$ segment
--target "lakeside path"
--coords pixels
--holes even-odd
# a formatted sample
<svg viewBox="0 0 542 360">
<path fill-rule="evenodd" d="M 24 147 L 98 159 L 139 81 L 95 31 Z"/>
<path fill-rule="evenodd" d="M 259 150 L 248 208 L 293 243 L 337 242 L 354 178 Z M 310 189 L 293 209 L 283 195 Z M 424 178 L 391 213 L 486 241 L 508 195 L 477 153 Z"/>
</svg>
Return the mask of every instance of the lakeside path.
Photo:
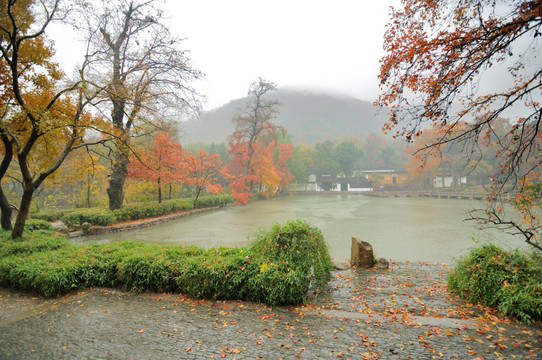
<svg viewBox="0 0 542 360">
<path fill-rule="evenodd" d="M 136 295 L 113 289 L 91 289 L 56 299 L 45 299 L 0 288 L 0 359 L 281 359 L 492 359 L 542 359 L 542 323 L 527 326 L 495 316 L 486 310 L 468 304 L 449 294 L 446 288 L 447 267 L 439 264 L 411 263 L 394 263 L 391 270 L 350 270 L 336 272 L 327 289 L 319 294 L 313 294 L 307 305 L 296 307 L 270 307 L 250 302 L 197 300 L 178 294 L 160 294 L 148 293 Z"/>
</svg>

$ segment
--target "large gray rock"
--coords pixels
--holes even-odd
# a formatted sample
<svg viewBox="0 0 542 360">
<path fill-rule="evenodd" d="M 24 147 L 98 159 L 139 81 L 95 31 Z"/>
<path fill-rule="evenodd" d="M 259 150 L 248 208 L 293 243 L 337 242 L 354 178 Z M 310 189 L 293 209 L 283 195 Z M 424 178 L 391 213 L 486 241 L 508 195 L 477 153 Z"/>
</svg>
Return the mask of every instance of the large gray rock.
<svg viewBox="0 0 542 360">
<path fill-rule="evenodd" d="M 70 232 L 67 226 L 61 221 L 56 221 L 51 224 L 55 229 L 58 232 L 62 234 L 67 234 Z"/>
<path fill-rule="evenodd" d="M 363 268 L 372 268 L 375 264 L 375 260 L 373 250 L 371 245 L 367 242 L 362 241 L 357 237 L 352 237 L 351 256 L 351 262 L 352 266 Z"/>
</svg>

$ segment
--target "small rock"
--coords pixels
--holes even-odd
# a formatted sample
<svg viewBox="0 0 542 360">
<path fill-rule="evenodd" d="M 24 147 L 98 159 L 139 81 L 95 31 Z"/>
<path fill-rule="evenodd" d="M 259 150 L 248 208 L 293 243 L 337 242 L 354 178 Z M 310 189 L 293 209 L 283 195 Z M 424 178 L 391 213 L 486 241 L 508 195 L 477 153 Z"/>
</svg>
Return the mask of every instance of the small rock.
<svg viewBox="0 0 542 360">
<path fill-rule="evenodd" d="M 351 266 L 350 262 L 346 259 L 337 258 L 333 258 L 332 260 L 333 266 L 334 264 L 335 269 L 340 270 L 347 270 L 351 268 Z"/>
<path fill-rule="evenodd" d="M 82 231 L 86 234 L 90 232 L 91 226 L 91 224 L 87 222 L 84 222 L 81 226 Z"/>
<path fill-rule="evenodd" d="M 389 262 L 387 259 L 383 258 L 380 258 L 376 259 L 376 268 L 382 270 L 389 269 Z"/>
</svg>

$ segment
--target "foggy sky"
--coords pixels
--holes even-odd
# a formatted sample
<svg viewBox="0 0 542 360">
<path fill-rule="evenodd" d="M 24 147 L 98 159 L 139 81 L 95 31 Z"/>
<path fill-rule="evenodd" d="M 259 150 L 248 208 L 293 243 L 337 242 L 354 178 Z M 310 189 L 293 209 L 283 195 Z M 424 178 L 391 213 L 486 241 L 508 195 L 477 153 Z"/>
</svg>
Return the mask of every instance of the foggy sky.
<svg viewBox="0 0 542 360">
<path fill-rule="evenodd" d="M 378 83 L 379 59 L 383 56 L 382 41 L 390 5 L 398 4 L 399 0 L 364 1 L 360 0 L 257 0 L 203 0 L 193 1 L 165 0 L 164 5 L 172 33 L 184 39 L 181 49 L 190 51 L 193 66 L 206 74 L 206 79 L 195 84 L 197 90 L 208 97 L 205 109 L 215 108 L 234 99 L 245 96 L 250 83 L 260 77 L 273 82 L 279 87 L 291 87 L 333 93 L 342 93 L 373 102 L 378 95 Z M 68 73 L 83 59 L 84 49 L 81 44 L 77 44 L 73 32 L 52 24 L 47 31 L 48 36 L 54 40 L 57 53 L 56 58 Z"/>
<path fill-rule="evenodd" d="M 275 83 L 280 87 L 292 87 L 344 93 L 369 101 L 375 100 L 378 94 L 378 62 L 382 55 L 382 41 L 390 5 L 399 3 L 391 0 L 370 1 L 350 0 L 325 1 L 321 0 L 276 0 L 272 1 L 234 0 L 229 1 L 211 0 L 186 1 L 167 0 L 173 31 L 186 39 L 185 46 L 190 50 L 193 64 L 206 74 L 206 81 L 198 86 L 208 97 L 207 108 L 217 107 L 233 99 L 245 96 L 250 82 L 262 77 Z"/>
</svg>

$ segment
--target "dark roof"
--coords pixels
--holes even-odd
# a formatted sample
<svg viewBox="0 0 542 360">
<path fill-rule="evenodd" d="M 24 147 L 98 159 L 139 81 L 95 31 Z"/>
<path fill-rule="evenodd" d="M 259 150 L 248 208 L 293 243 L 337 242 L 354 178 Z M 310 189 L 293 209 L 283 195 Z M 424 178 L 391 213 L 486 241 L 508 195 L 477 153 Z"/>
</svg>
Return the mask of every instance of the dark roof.
<svg viewBox="0 0 542 360">
<path fill-rule="evenodd" d="M 363 177 L 347 177 L 325 176 L 317 176 L 316 183 L 338 183 L 345 184 L 347 183 L 351 185 L 356 185 L 355 187 L 372 187 L 372 182 L 367 179 Z"/>
</svg>

